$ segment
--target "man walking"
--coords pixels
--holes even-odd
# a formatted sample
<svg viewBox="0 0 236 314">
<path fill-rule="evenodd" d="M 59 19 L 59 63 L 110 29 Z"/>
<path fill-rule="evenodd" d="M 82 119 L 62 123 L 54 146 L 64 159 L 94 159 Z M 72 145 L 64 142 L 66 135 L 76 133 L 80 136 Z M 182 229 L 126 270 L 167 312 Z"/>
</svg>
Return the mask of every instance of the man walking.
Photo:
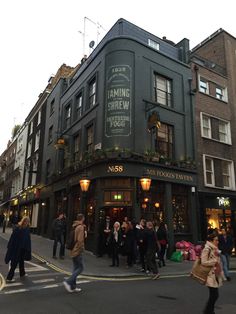
<svg viewBox="0 0 236 314">
<path fill-rule="evenodd" d="M 72 274 L 68 279 L 63 282 L 65 289 L 69 292 L 80 292 L 82 288 L 76 288 L 76 281 L 77 277 L 83 270 L 83 254 L 84 248 L 85 234 L 86 228 L 84 224 L 84 215 L 82 214 L 78 214 L 77 219 L 73 224 L 71 228 L 75 228 L 74 237 L 75 235 L 75 243 L 73 248 L 70 253 L 73 263 L 73 270 Z"/>
<path fill-rule="evenodd" d="M 219 237 L 219 249 L 221 252 L 221 258 L 224 274 L 228 282 L 229 280 L 230 282 L 231 278 L 229 274 L 229 262 L 233 247 L 233 240 L 230 234 L 229 233 L 227 234 L 225 229 L 223 229 L 221 230 L 221 234 Z"/>
</svg>

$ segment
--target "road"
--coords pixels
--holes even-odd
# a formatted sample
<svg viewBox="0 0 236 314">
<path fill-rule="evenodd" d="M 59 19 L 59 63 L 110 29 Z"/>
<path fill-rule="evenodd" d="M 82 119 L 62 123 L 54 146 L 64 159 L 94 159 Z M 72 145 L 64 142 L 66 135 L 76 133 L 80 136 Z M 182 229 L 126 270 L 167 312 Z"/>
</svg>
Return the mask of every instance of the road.
<svg viewBox="0 0 236 314">
<path fill-rule="evenodd" d="M 78 284 L 83 290 L 79 293 L 68 293 L 64 288 L 62 282 L 66 275 L 53 270 L 49 265 L 42 263 L 35 258 L 31 262 L 26 264 L 27 278 L 23 280 L 18 279 L 20 274 L 16 273 L 16 282 L 7 285 L 0 293 L 0 314 L 109 314 L 151 314 L 155 313 L 162 314 L 201 314 L 208 295 L 207 288 L 200 285 L 188 277 L 177 277 L 161 278 L 155 281 L 151 279 L 147 279 L 111 280 L 102 281 L 102 280 L 93 281 L 88 278 L 79 278 Z M 236 275 L 233 273 L 231 282 L 226 282 L 220 291 L 220 298 L 217 304 L 216 313 L 221 314 L 236 314 L 236 300 L 235 296 L 236 286 Z M 7 268 L 3 263 L 4 250 L 6 243 L 0 239 L 0 271 L 6 274 Z"/>
</svg>

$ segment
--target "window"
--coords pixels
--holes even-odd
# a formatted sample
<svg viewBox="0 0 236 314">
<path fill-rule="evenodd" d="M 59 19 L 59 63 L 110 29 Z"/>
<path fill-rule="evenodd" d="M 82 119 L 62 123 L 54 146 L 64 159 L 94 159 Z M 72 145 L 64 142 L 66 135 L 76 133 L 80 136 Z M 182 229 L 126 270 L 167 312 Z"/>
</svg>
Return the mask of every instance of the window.
<svg viewBox="0 0 236 314">
<path fill-rule="evenodd" d="M 32 141 L 31 139 L 28 143 L 27 157 L 28 159 L 31 155 L 32 151 Z"/>
<path fill-rule="evenodd" d="M 210 117 L 202 114 L 202 136 L 209 138 L 211 138 L 211 122 Z"/>
<path fill-rule="evenodd" d="M 159 50 L 160 44 L 159 46 L 159 42 L 158 44 L 157 42 L 150 39 L 148 39 L 148 45 L 153 48 L 157 50 Z"/>
<path fill-rule="evenodd" d="M 220 142 L 223 143 L 232 145 L 231 144 L 231 139 L 230 122 L 228 121 L 222 120 L 218 118 L 202 113 L 201 114 L 201 129 L 202 137 L 206 137 Z"/>
<path fill-rule="evenodd" d="M 48 183 L 49 175 L 50 177 L 51 167 L 51 161 L 49 158 L 46 162 L 46 183 Z"/>
<path fill-rule="evenodd" d="M 53 127 L 52 125 L 49 129 L 48 136 L 48 143 L 51 143 L 53 139 Z"/>
<path fill-rule="evenodd" d="M 90 108 L 95 105 L 96 101 L 96 78 L 94 78 L 89 84 L 89 108 Z"/>
<path fill-rule="evenodd" d="M 159 75 L 155 74 L 154 77 L 154 93 L 155 101 L 160 104 L 163 105 L 171 107 L 172 105 L 172 92 L 171 81 Z"/>
<path fill-rule="evenodd" d="M 50 104 L 50 114 L 51 116 L 54 112 L 55 108 L 55 99 L 53 99 Z"/>
<path fill-rule="evenodd" d="M 75 120 L 76 120 L 82 116 L 82 93 L 81 93 L 77 95 L 75 101 Z"/>
<path fill-rule="evenodd" d="M 200 78 L 199 87 L 200 92 L 207 94 L 209 94 L 209 86 L 207 81 L 202 78 Z"/>
<path fill-rule="evenodd" d="M 224 189 L 235 190 L 234 167 L 233 161 L 229 160 L 222 159 L 210 156 L 204 155 L 203 156 L 204 175 L 205 185 L 208 186 Z"/>
<path fill-rule="evenodd" d="M 174 233 L 184 233 L 189 232 L 189 224 L 188 205 L 187 188 L 185 187 L 173 185 L 172 209 L 173 211 L 173 225 Z"/>
<path fill-rule="evenodd" d="M 71 114 L 71 105 L 67 105 L 65 108 L 65 121 L 64 128 L 66 129 L 70 126 Z"/>
<path fill-rule="evenodd" d="M 35 151 L 39 148 L 40 140 L 40 130 L 38 130 L 37 134 L 36 132 L 35 143 Z"/>
<path fill-rule="evenodd" d="M 38 126 L 41 122 L 41 110 L 39 110 L 38 115 L 38 119 L 37 124 Z"/>
<path fill-rule="evenodd" d="M 174 157 L 173 156 L 173 127 L 169 125 L 162 123 L 161 124 L 160 128 L 156 129 L 157 131 L 157 135 L 156 148 L 155 150 L 165 157 L 170 158 Z"/>
<path fill-rule="evenodd" d="M 80 134 L 77 134 L 74 138 L 74 161 L 78 161 L 79 159 L 80 142 Z"/>
<path fill-rule="evenodd" d="M 92 152 L 93 150 L 93 140 L 94 134 L 93 125 L 92 125 L 88 127 L 87 130 L 87 145 L 86 149 L 88 152 Z"/>
<path fill-rule="evenodd" d="M 30 130 L 29 134 L 30 136 L 33 132 L 33 121 L 31 121 L 30 124 Z"/>
<path fill-rule="evenodd" d="M 214 185 L 214 166 L 213 159 L 209 158 L 206 157 L 205 160 L 205 179 L 206 185 Z"/>
<path fill-rule="evenodd" d="M 216 87 L 216 98 L 221 99 L 219 100 L 223 100 L 223 89 L 220 87 Z"/>
</svg>

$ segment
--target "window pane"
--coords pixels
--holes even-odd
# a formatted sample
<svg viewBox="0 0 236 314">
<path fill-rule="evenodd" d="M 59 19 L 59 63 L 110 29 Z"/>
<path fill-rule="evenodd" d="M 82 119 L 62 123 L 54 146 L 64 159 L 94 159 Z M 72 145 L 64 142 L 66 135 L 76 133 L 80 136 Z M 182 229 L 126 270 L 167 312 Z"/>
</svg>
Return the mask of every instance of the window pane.
<svg viewBox="0 0 236 314">
<path fill-rule="evenodd" d="M 163 105 L 171 106 L 171 98 L 172 90 L 171 81 L 163 77 L 158 75 L 154 75 L 154 89 L 155 101 Z"/>
<path fill-rule="evenodd" d="M 206 166 L 206 170 L 208 171 L 212 171 L 212 160 L 207 158 L 206 158 L 205 162 Z"/>
<path fill-rule="evenodd" d="M 206 174 L 206 178 L 207 184 L 212 184 L 213 183 L 212 180 L 212 173 L 208 172 Z"/>
</svg>

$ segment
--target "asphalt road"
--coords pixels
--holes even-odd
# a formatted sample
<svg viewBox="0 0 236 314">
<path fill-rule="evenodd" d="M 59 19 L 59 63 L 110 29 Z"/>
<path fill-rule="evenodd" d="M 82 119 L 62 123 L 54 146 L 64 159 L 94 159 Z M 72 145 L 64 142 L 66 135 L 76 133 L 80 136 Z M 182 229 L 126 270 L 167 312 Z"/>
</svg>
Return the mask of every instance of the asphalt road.
<svg viewBox="0 0 236 314">
<path fill-rule="evenodd" d="M 151 314 L 155 313 L 162 314 L 197 314 L 201 313 L 208 296 L 207 288 L 186 277 L 162 278 L 155 281 L 151 279 L 115 281 L 110 280 L 104 281 L 94 281 L 84 278 L 78 279 L 78 286 L 82 288 L 82 292 L 78 293 L 68 293 L 62 284 L 65 275 L 58 272 L 52 269 L 47 265 L 33 259 L 30 263 L 26 263 L 27 278 L 21 281 L 17 272 L 15 277 L 16 282 L 8 284 L 0 293 L 0 313 L 3 314 Z M 236 300 L 235 296 L 236 286 L 236 274 L 232 274 L 232 282 L 226 282 L 220 290 L 220 298 L 217 303 L 216 314 L 236 314 Z M 7 271 L 7 267 L 3 261 L 5 250 L 6 242 L 0 239 L 0 270 L 5 275 Z"/>
</svg>

